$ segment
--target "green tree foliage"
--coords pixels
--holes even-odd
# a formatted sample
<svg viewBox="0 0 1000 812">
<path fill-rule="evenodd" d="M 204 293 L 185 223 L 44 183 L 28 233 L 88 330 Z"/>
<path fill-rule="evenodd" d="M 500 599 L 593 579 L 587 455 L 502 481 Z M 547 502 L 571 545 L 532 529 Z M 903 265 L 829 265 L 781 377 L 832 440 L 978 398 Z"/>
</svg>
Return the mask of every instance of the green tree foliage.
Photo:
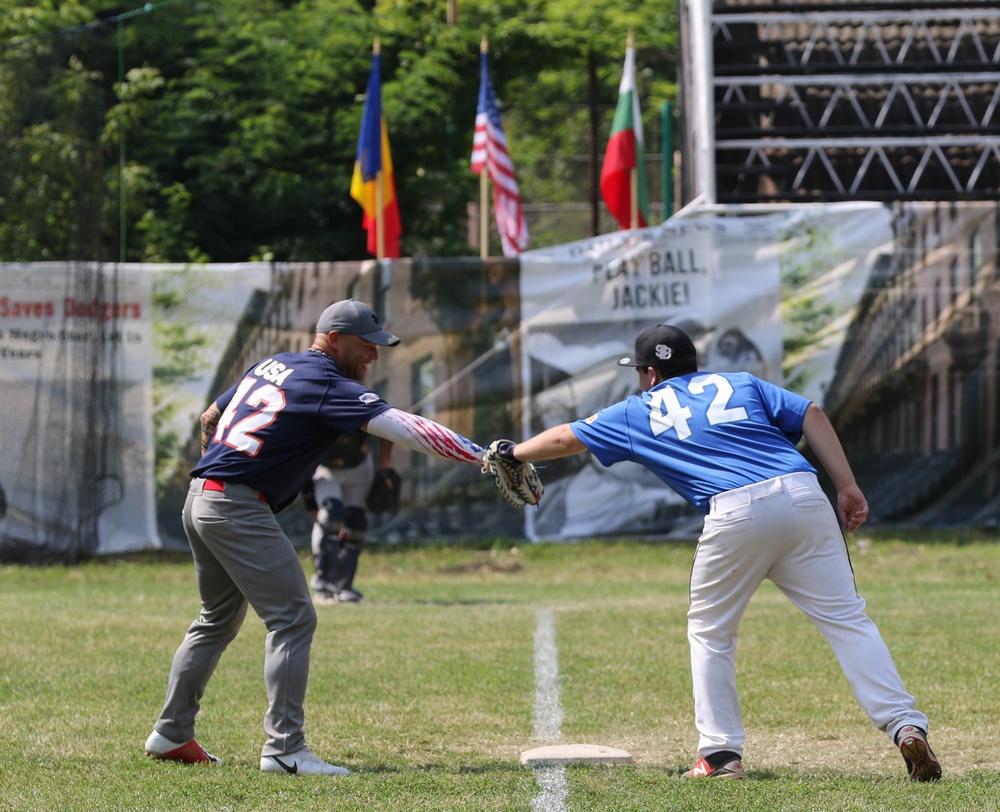
<svg viewBox="0 0 1000 812">
<path fill-rule="evenodd" d="M 99 144 L 102 111 L 109 103 L 87 62 L 93 43 L 86 35 L 69 39 L 54 32 L 89 23 L 93 16 L 77 3 L 44 4 L 36 8 L 5 2 L 0 3 L 0 141 L 0 257 L 13 260 L 57 260 L 87 258 L 94 245 L 90 237 L 100 225 L 94 214 L 94 191 L 99 188 L 102 165 Z"/>
<path fill-rule="evenodd" d="M 634 31 L 647 142 L 654 143 L 660 104 L 674 96 L 677 24 L 673 7 L 606 0 L 456 0 L 457 24 L 449 25 L 447 0 L 172 0 L 130 6 L 105 0 L 25 3 L 0 2 L 0 261 L 79 259 L 150 261 L 340 260 L 367 257 L 359 207 L 348 195 L 374 38 L 381 42 L 383 95 L 401 211 L 404 253 L 415 256 L 468 255 L 467 206 L 478 199 L 478 178 L 468 170 L 478 91 L 480 40 L 489 37 L 491 73 L 526 203 L 587 202 L 593 179 L 586 160 L 596 122 L 596 152 L 603 153 L 617 96 L 628 30 Z"/>
</svg>

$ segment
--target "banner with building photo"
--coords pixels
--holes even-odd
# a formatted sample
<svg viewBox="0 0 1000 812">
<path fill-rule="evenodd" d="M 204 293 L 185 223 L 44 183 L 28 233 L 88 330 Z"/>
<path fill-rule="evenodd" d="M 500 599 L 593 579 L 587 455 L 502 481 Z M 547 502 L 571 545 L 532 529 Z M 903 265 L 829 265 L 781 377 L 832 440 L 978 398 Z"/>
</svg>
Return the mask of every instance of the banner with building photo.
<svg viewBox="0 0 1000 812">
<path fill-rule="evenodd" d="M 615 360 L 630 353 L 636 332 L 655 323 L 673 323 L 688 331 L 698 348 L 701 369 L 748 372 L 783 385 L 784 339 L 803 325 L 782 323 L 782 279 L 791 280 L 797 296 L 825 298 L 828 331 L 818 331 L 802 342 L 796 379 L 817 392 L 832 375 L 838 344 L 879 249 L 891 238 L 885 208 L 876 204 L 851 204 L 752 216 L 690 218 L 523 254 L 521 273 L 521 334 L 525 431 L 529 434 L 586 416 L 638 390 L 635 369 L 618 367 Z M 546 495 L 538 509 L 525 512 L 527 536 L 537 539 L 685 531 L 699 518 L 680 498 L 642 467 L 627 462 L 605 469 L 590 454 L 583 454 L 545 464 Z"/>
<path fill-rule="evenodd" d="M 322 304 L 351 294 L 375 302 L 404 342 L 381 357 L 370 381 L 396 405 L 412 405 L 482 443 L 512 433 L 533 434 L 555 424 L 585 417 L 637 390 L 637 373 L 614 362 L 630 351 L 636 332 L 655 322 L 675 322 L 691 332 L 704 368 L 750 371 L 823 402 L 848 330 L 875 268 L 894 255 L 890 210 L 878 204 L 844 204 L 751 215 L 699 216 L 525 253 L 517 260 L 396 260 L 377 281 L 358 264 L 94 265 L 68 263 L 0 264 L 0 377 L 8 409 L 0 452 L 0 560 L 61 559 L 185 544 L 180 518 L 190 467 L 198 457 L 198 418 L 208 402 L 231 385 L 249 364 L 279 350 L 306 348 Z M 511 534 L 537 539 L 629 534 L 690 536 L 701 520 L 679 497 L 638 466 L 624 463 L 605 470 L 587 453 L 545 464 L 546 495 L 539 509 L 511 512 L 475 470 L 400 452 L 394 459 L 404 479 L 403 508 L 380 532 L 421 539 Z M 282 511 L 283 526 L 307 538 L 309 516 L 302 511 Z"/>
<path fill-rule="evenodd" d="M 180 517 L 189 482 L 188 470 L 200 456 L 198 420 L 210 401 L 234 384 L 258 351 L 250 343 L 259 338 L 269 305 L 277 296 L 270 262 L 196 265 L 169 265 L 143 266 L 153 277 L 151 376 L 152 424 L 149 430 L 155 449 L 155 469 L 150 472 L 156 495 L 156 530 L 165 546 L 186 545 Z M 264 339 L 261 358 L 280 349 L 279 341 Z"/>
</svg>

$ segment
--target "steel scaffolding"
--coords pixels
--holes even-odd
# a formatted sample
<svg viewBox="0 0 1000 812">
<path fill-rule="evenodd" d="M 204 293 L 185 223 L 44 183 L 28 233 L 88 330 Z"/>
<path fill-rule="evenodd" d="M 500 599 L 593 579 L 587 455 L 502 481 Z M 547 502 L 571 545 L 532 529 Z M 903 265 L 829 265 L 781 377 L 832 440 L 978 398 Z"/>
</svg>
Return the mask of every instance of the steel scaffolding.
<svg viewBox="0 0 1000 812">
<path fill-rule="evenodd" d="M 994 200 L 1000 193 L 1000 8 L 984 3 L 939 3 L 932 7 L 884 3 L 845 4 L 775 3 L 752 5 L 722 0 L 709 7 L 705 0 L 690 0 L 682 5 L 681 31 L 688 59 L 681 84 L 685 131 L 682 148 L 694 166 L 681 176 L 684 202 L 699 196 L 708 203 L 819 202 L 861 198 L 877 200 Z M 710 57 L 706 60 L 697 46 L 710 38 Z"/>
</svg>

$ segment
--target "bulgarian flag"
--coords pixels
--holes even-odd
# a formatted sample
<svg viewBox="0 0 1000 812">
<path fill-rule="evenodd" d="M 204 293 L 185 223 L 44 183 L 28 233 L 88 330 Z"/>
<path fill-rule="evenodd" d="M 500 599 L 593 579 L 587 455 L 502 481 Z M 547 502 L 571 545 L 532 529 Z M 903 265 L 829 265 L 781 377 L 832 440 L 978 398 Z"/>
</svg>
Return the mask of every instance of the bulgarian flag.
<svg viewBox="0 0 1000 812">
<path fill-rule="evenodd" d="M 641 117 L 635 79 L 635 57 L 630 33 L 628 41 L 624 69 L 611 133 L 602 168 L 600 184 L 603 200 L 621 228 L 625 229 L 648 226 L 648 202 L 644 169 L 644 146 Z"/>
</svg>

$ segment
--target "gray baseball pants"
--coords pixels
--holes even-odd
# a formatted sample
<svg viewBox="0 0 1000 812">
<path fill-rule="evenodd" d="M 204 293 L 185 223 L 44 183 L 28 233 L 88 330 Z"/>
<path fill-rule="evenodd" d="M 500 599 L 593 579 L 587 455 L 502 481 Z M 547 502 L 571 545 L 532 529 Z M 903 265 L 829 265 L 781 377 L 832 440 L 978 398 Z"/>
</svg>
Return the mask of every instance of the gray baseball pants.
<svg viewBox="0 0 1000 812">
<path fill-rule="evenodd" d="M 163 737 L 184 743 L 195 736 L 195 718 L 207 684 L 224 650 L 237 635 L 250 604 L 267 628 L 264 675 L 269 704 L 263 725 L 267 738 L 261 756 L 291 754 L 305 746 L 303 704 L 307 687 L 311 644 L 317 620 L 305 574 L 295 550 L 267 504 L 250 487 L 227 483 L 223 492 L 204 489 L 205 480 L 196 478 L 191 483 L 183 511 L 183 524 L 193 555 L 202 608 L 199 618 L 191 625 L 173 658 L 164 707 L 154 727 Z"/>
</svg>

